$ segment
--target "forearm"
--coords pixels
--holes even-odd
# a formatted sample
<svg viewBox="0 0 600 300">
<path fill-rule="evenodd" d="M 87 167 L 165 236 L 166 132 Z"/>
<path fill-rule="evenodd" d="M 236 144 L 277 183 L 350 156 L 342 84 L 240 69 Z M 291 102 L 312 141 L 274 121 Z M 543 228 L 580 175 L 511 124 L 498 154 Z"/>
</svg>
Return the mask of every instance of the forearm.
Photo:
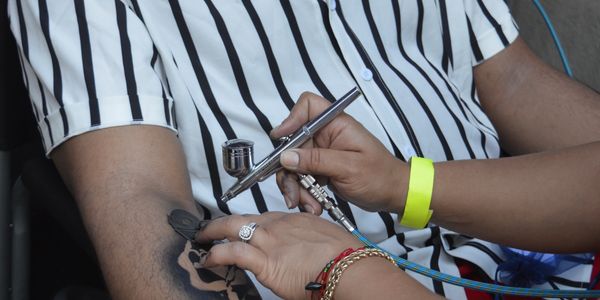
<svg viewBox="0 0 600 300">
<path fill-rule="evenodd" d="M 558 149 L 592 142 L 600 140 L 600 94 L 575 81 L 544 63 L 532 53 L 522 40 L 518 39 L 512 46 L 475 68 L 475 80 L 478 94 L 485 111 L 498 131 L 503 149 L 513 155 L 538 152 L 553 149 Z"/>
<path fill-rule="evenodd" d="M 431 207 L 434 212 L 432 221 L 453 230 L 499 243 L 533 250 L 567 252 L 596 251 L 600 250 L 600 200 L 600 186 L 597 181 L 600 176 L 600 142 L 550 152 L 493 160 L 454 161 L 436 164 L 434 189 Z"/>
<path fill-rule="evenodd" d="M 221 290 L 228 296 L 232 286 L 226 286 L 224 272 L 213 272 L 199 268 L 197 259 L 201 256 L 200 251 L 192 249 L 168 224 L 167 215 L 174 209 L 179 208 L 191 212 L 195 212 L 187 170 L 180 146 L 174 133 L 158 127 L 144 126 L 130 126 L 87 133 L 68 141 L 53 153 L 52 157 L 66 183 L 77 202 L 89 234 L 93 242 L 106 280 L 112 296 L 117 299 L 154 299 L 221 298 Z"/>
</svg>

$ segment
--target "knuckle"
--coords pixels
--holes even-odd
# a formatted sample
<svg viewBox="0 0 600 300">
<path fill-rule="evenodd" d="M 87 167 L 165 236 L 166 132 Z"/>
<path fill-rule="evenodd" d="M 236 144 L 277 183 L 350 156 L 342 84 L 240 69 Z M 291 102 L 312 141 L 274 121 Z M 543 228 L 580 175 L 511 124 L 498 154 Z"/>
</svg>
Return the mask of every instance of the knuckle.
<svg viewBox="0 0 600 300">
<path fill-rule="evenodd" d="M 321 159 L 321 152 L 317 149 L 311 149 L 309 153 L 309 165 L 313 167 L 316 167 L 320 165 Z"/>
<path fill-rule="evenodd" d="M 260 230 L 260 234 L 264 236 L 264 239 L 262 240 L 266 240 L 268 241 L 272 240 L 272 236 L 273 234 L 271 228 L 268 226 L 262 226 L 257 229 L 259 232 Z"/>
<path fill-rule="evenodd" d="M 280 215 L 284 213 L 281 212 L 273 211 L 269 211 L 262 213 L 263 216 L 270 217 L 275 217 Z"/>
<path fill-rule="evenodd" d="M 236 258 L 244 257 L 246 252 L 246 244 L 239 242 L 235 242 L 237 243 L 231 243 L 231 255 Z"/>
<path fill-rule="evenodd" d="M 303 91 L 299 97 L 299 101 L 308 101 L 308 99 L 310 99 L 314 94 L 310 92 L 306 91 L 304 91 L 304 93 Z"/>
<path fill-rule="evenodd" d="M 296 213 L 292 214 L 288 214 L 286 217 L 286 222 L 293 224 L 305 224 L 310 222 L 310 218 L 311 214 L 305 213 Z"/>
<path fill-rule="evenodd" d="M 239 215 L 232 215 L 223 219 L 223 226 L 225 226 L 227 228 L 234 230 L 236 230 L 237 227 L 239 227 L 239 224 L 243 223 L 243 219 L 246 217 Z"/>
<path fill-rule="evenodd" d="M 270 224 L 265 224 L 265 226 L 262 225 L 257 227 L 254 236 L 255 236 L 254 241 L 243 246 L 252 245 L 248 247 L 251 247 L 263 250 L 272 249 L 273 245 L 277 245 L 280 240 L 280 229 L 271 227 Z M 249 250 L 245 250 L 246 252 Z"/>
<path fill-rule="evenodd" d="M 282 217 L 282 221 L 284 222 L 293 220 L 300 214 L 293 213 L 292 214 L 288 214 Z"/>
</svg>

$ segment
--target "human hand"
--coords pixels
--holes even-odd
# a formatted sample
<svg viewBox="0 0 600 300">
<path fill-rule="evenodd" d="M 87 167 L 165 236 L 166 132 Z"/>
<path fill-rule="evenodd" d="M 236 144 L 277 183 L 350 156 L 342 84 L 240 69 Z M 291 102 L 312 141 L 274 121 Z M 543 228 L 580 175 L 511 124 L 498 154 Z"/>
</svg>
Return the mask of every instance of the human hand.
<svg viewBox="0 0 600 300">
<path fill-rule="evenodd" d="M 351 247 L 356 248 L 363 246 L 360 242 L 339 226 L 314 215 L 303 213 L 293 213 L 270 212 L 260 215 L 235 215 L 219 218 L 209 222 L 197 233 L 196 240 L 200 243 L 208 243 L 214 240 L 228 239 L 230 242 L 214 245 L 205 257 L 202 267 L 209 268 L 217 266 L 234 265 L 252 272 L 261 283 L 272 290 L 277 295 L 285 299 L 305 299 L 310 298 L 310 293 L 304 289 L 306 284 L 314 280 L 325 265 L 344 250 Z M 242 226 L 255 221 L 258 226 L 248 243 L 240 242 L 239 231 Z"/>
<path fill-rule="evenodd" d="M 342 113 L 319 131 L 315 133 L 314 137 L 301 148 L 287 151 L 281 157 L 280 163 L 288 170 L 277 173 L 277 182 L 284 195 L 288 207 L 292 208 L 300 204 L 308 211 L 320 214 L 321 208 L 306 190 L 298 186 L 296 173 L 313 174 L 325 176 L 329 180 L 330 188 L 345 199 L 364 209 L 371 211 L 381 211 L 402 212 L 408 184 L 408 168 L 405 163 L 397 159 L 371 134 L 359 123 L 349 115 Z M 303 93 L 287 118 L 270 133 L 273 139 L 288 135 L 317 116 L 331 104 L 325 99 L 309 92 Z"/>
</svg>

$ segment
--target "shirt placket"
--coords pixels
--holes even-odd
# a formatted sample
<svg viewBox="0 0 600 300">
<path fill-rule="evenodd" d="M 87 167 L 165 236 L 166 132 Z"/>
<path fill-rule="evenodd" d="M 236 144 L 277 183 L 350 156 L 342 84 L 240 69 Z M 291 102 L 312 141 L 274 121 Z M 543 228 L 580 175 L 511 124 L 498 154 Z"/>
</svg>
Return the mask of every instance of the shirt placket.
<svg viewBox="0 0 600 300">
<path fill-rule="evenodd" d="M 389 106 L 385 102 L 385 96 L 380 88 L 375 81 L 374 76 L 379 76 L 372 61 L 366 62 L 362 59 L 360 51 L 364 51 L 364 55 L 368 57 L 368 54 L 359 41 L 359 47 L 356 47 L 348 33 L 344 27 L 342 17 L 339 13 L 339 0 L 321 0 L 327 3 L 329 11 L 329 21 L 334 35 L 338 43 L 344 59 L 353 77 L 371 106 L 364 103 L 365 108 L 385 128 L 387 132 L 399 132 L 397 128 L 385 120 L 375 115 L 377 111 L 389 110 Z M 413 156 L 419 155 L 412 145 L 411 140 L 415 141 L 416 137 L 410 137 L 408 133 L 403 131 L 403 134 L 391 134 L 390 137 L 399 148 L 403 156 L 407 159 Z"/>
</svg>

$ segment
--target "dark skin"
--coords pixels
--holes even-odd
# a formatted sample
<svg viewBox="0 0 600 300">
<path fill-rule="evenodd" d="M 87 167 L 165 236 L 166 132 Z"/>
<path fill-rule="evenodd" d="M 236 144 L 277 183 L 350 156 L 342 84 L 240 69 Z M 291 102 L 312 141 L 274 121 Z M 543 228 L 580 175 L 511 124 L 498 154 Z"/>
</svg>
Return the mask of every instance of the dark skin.
<svg viewBox="0 0 600 300">
<path fill-rule="evenodd" d="M 126 126 L 90 132 L 70 139 L 51 153 L 52 158 L 77 202 L 94 245 L 112 296 L 116 299 L 180 299 L 206 297 L 210 300 L 210 293 L 197 289 L 187 289 L 183 282 L 189 282 L 188 273 L 178 271 L 169 253 L 181 253 L 183 242 L 166 221 L 166 215 L 175 208 L 195 212 L 188 173 L 181 145 L 174 132 L 156 126 Z M 540 62 L 521 41 L 517 40 L 512 46 L 475 68 L 475 77 L 482 104 L 498 129 L 503 147 L 513 155 L 543 151 L 590 143 L 590 146 L 575 149 L 572 155 L 596 153 L 600 134 L 600 103 L 598 95 Z M 471 214 L 458 208 L 467 207 L 471 198 L 461 197 L 467 192 L 460 188 L 461 182 L 437 181 L 432 202 L 435 206 L 434 222 L 463 232 L 504 241 L 495 230 L 494 220 L 485 219 L 483 214 Z M 463 170 L 473 166 L 456 162 L 436 169 L 437 174 L 458 180 L 457 174 L 473 174 Z M 586 178 L 600 178 L 600 165 L 588 166 L 579 169 L 590 173 Z M 479 165 L 476 178 L 484 178 L 499 168 Z M 556 245 L 556 251 L 571 251 L 576 241 L 568 245 Z M 445 202 L 436 200 L 437 195 L 446 195 L 452 204 L 443 207 Z M 486 195 L 493 194 L 494 185 L 481 189 Z M 487 206 L 477 211 L 494 211 L 503 207 Z M 517 241 L 516 246 L 532 243 L 530 238 Z M 500 203 L 506 199 L 499 193 L 499 198 L 489 203 Z M 598 228 L 589 224 L 590 231 L 598 236 Z M 535 158 L 530 161 L 532 167 L 540 165 Z M 508 211 L 505 215 L 517 217 L 512 209 Z M 546 231 L 565 230 L 564 225 Z M 523 166 L 523 161 L 514 161 L 512 165 Z M 597 187 L 587 191 L 597 196 Z M 495 187 L 504 191 L 506 182 Z M 573 184 L 592 184 L 588 181 L 578 181 Z M 531 215 L 525 210 L 521 213 L 529 219 Z M 552 161 L 552 157 L 542 156 L 538 158 Z M 598 245 L 580 245 L 579 249 Z M 557 170 L 562 170 L 561 165 L 555 165 Z M 470 164 L 483 164 L 480 160 Z M 587 193 L 580 198 L 588 199 Z M 505 168 L 510 171 L 510 162 Z M 518 232 L 522 228 L 511 228 Z M 575 178 L 567 175 L 564 179 Z"/>
<path fill-rule="evenodd" d="M 71 139 L 52 153 L 52 157 L 61 175 L 77 202 L 87 229 L 96 249 L 101 267 L 112 297 L 118 299 L 221 299 L 221 291 L 228 288 L 224 277 L 220 285 L 215 283 L 203 285 L 197 284 L 198 272 L 225 274 L 222 267 L 209 271 L 195 268 L 191 259 L 184 254 L 192 251 L 183 238 L 178 235 L 167 222 L 167 216 L 170 211 L 177 208 L 184 209 L 201 218 L 195 208 L 185 161 L 179 142 L 174 132 L 156 126 L 127 126 L 91 132 Z M 249 282 L 243 272 L 236 272 L 237 280 Z M 255 290 L 248 288 L 243 296 L 257 294 Z M 199 253 L 205 250 L 195 249 Z"/>
</svg>

